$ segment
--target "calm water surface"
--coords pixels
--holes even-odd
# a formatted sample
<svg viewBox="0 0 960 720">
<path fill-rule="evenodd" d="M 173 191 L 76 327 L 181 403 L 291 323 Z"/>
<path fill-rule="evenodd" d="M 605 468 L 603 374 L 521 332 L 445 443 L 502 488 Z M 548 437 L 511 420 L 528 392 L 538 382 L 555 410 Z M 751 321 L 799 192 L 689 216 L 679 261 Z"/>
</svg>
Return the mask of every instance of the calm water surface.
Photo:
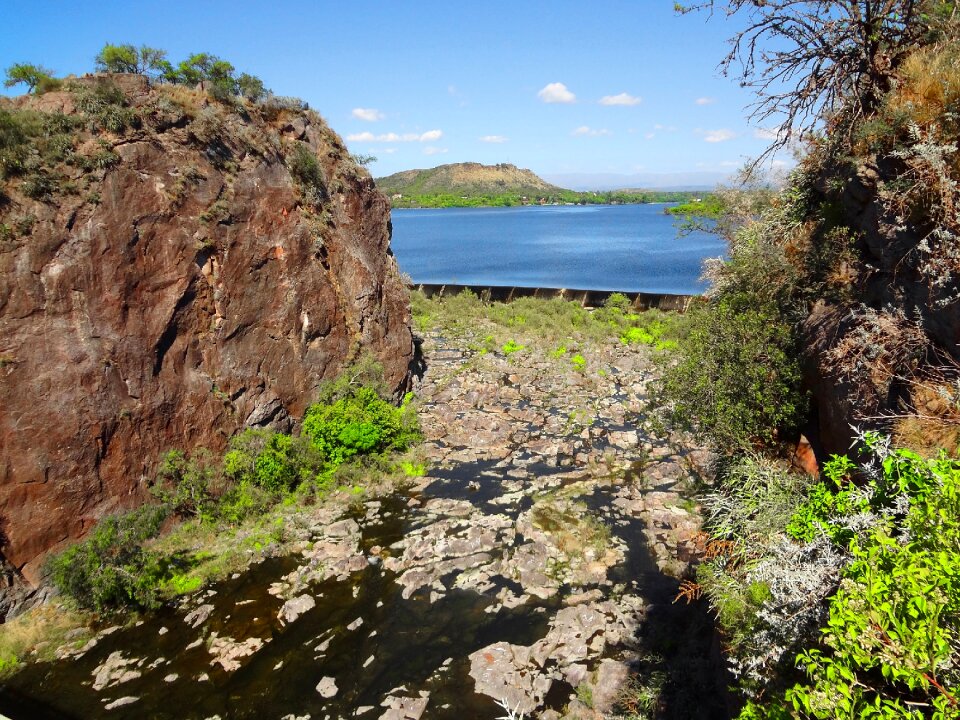
<svg viewBox="0 0 960 720">
<path fill-rule="evenodd" d="M 480 285 L 573 288 L 686 294 L 701 293 L 706 287 L 699 279 L 703 259 L 726 254 L 726 243 L 718 237 L 700 231 L 679 238 L 674 217 L 664 214 L 664 204 L 609 206 L 538 206 L 507 208 L 393 209 L 393 249 L 401 269 L 419 283 L 451 283 Z"/>
</svg>

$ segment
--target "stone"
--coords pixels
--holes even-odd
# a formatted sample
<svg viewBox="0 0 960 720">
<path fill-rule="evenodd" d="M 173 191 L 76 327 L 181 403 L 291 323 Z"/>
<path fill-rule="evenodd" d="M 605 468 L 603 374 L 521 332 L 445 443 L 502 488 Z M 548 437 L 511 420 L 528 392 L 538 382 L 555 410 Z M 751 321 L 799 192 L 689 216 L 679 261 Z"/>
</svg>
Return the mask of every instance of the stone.
<svg viewBox="0 0 960 720">
<path fill-rule="evenodd" d="M 333 697 L 337 694 L 338 690 L 334 677 L 323 677 L 316 686 L 316 690 L 323 698 L 328 699 Z"/>
<path fill-rule="evenodd" d="M 104 705 L 104 710 L 110 710 L 137 702 L 140 697 L 126 696 Z"/>
<path fill-rule="evenodd" d="M 301 615 L 312 609 L 316 606 L 316 602 L 312 595 L 303 594 L 285 602 L 278 614 L 278 618 L 284 624 L 288 624 L 293 622 L 298 619 Z"/>
<path fill-rule="evenodd" d="M 121 651 L 113 651 L 94 671 L 93 689 L 98 692 L 106 688 L 121 684 L 137 678 L 141 676 L 141 671 L 136 669 L 140 661 L 135 658 L 125 658 Z"/>
<path fill-rule="evenodd" d="M 213 604 L 203 604 L 184 616 L 184 621 L 193 628 L 196 628 L 205 622 L 210 616 L 214 609 Z"/>
<path fill-rule="evenodd" d="M 226 637 L 213 637 L 209 647 L 210 654 L 214 656 L 210 664 L 219 664 L 227 672 L 233 672 L 242 666 L 241 659 L 251 656 L 261 649 L 269 639 L 265 640 L 257 637 L 248 638 L 242 642 Z"/>
</svg>

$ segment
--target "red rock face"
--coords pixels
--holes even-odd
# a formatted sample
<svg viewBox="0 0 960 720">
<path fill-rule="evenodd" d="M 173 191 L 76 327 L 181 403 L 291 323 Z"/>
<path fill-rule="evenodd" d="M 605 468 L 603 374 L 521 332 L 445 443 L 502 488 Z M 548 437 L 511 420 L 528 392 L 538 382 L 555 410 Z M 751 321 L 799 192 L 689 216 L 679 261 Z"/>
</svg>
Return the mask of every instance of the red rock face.
<svg viewBox="0 0 960 720">
<path fill-rule="evenodd" d="M 291 123 L 271 126 L 231 115 L 218 137 L 217 155 L 190 134 L 197 118 L 163 130 L 150 126 L 113 141 L 121 162 L 93 180 L 83 195 L 66 195 L 41 203 L 12 194 L 0 220 L 28 213 L 36 217 L 31 233 L 0 247 L 0 522 L 3 558 L 35 584 L 44 553 L 84 534 L 102 515 L 141 503 L 161 453 L 169 449 L 223 448 L 231 435 L 246 426 L 292 427 L 315 396 L 318 386 L 363 351 L 371 351 L 384 365 L 387 382 L 399 391 L 406 387 L 413 350 L 408 299 L 389 248 L 389 208 L 367 174 L 352 164 L 338 138 L 313 114 L 298 114 Z M 282 157 L 286 147 L 303 140 L 319 160 L 329 195 L 307 213 Z M 269 139 L 257 153 L 238 139 L 255 132 Z M 148 102 L 152 91 L 144 90 L 134 104 Z"/>
</svg>

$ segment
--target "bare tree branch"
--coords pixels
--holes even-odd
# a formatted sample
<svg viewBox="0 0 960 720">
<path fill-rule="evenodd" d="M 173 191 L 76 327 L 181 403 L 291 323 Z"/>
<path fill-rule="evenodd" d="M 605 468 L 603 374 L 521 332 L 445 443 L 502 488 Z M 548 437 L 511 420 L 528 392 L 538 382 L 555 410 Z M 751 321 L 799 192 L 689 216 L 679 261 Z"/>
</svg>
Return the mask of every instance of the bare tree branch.
<svg viewBox="0 0 960 720">
<path fill-rule="evenodd" d="M 750 120 L 757 122 L 778 121 L 779 134 L 761 159 L 812 131 L 820 121 L 830 121 L 847 133 L 862 119 L 871 114 L 891 87 L 902 62 L 914 48 L 935 41 L 938 26 L 953 20 L 957 12 L 956 3 L 948 0 L 708 0 L 688 6 L 675 5 L 679 13 L 706 11 L 712 15 L 719 7 L 727 17 L 746 17 L 746 26 L 730 39 L 731 49 L 718 66 L 726 76 L 737 70 L 741 86 L 756 89 L 757 101 L 750 106 Z"/>
</svg>

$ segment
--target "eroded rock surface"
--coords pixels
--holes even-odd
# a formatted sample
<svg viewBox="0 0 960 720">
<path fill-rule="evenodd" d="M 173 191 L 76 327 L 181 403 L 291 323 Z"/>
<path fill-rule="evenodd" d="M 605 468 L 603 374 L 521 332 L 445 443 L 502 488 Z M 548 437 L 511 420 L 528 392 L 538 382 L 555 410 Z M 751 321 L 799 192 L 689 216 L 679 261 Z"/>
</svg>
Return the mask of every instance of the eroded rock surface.
<svg viewBox="0 0 960 720">
<path fill-rule="evenodd" d="M 0 219 L 8 224 L 29 216 L 29 233 L 0 243 L 0 505 L 4 557 L 31 582 L 36 582 L 43 553 L 65 540 L 79 537 L 105 514 L 141 502 L 162 450 L 203 446 L 219 451 L 234 432 L 248 425 L 288 428 L 314 397 L 317 387 L 364 348 L 379 358 L 394 389 L 404 386 L 413 352 L 407 296 L 389 248 L 389 206 L 366 171 L 354 164 L 343 144 L 316 113 L 285 110 L 272 116 L 253 106 L 239 114 L 197 96 L 184 107 L 164 89 L 121 77 L 124 92 L 143 124 L 122 136 L 99 136 L 118 161 L 107 169 L 90 172 L 65 168 L 82 191 L 31 200 L 11 185 Z M 316 157 L 325 190 L 321 205 L 306 207 L 286 161 L 298 143 Z M 59 92 L 17 100 L 20 106 L 75 114 L 73 94 Z"/>
</svg>

